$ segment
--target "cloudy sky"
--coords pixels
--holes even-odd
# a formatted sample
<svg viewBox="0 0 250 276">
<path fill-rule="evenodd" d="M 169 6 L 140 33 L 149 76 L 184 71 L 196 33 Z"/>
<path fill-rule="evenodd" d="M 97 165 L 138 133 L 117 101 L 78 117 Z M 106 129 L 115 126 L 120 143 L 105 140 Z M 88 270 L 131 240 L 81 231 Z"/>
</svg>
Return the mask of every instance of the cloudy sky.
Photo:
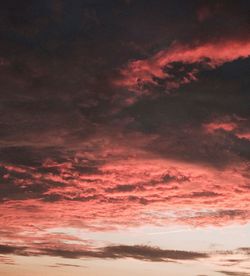
<svg viewBox="0 0 250 276">
<path fill-rule="evenodd" d="M 129 275 L 142 276 L 250 276 L 250 38 L 250 0 L 10 0 L 0 2 L 0 237 L 0 274 L 5 276 L 69 276 L 125 276 Z"/>
</svg>

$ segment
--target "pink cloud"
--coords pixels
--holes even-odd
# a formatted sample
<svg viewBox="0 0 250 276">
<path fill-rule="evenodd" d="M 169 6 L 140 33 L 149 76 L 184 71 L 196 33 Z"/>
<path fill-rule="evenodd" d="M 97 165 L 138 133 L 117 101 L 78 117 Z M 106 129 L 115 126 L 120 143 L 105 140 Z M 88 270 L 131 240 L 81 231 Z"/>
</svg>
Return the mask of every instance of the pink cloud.
<svg viewBox="0 0 250 276">
<path fill-rule="evenodd" d="M 34 243 L 44 244 L 47 242 L 53 244 L 55 240 L 61 242 L 89 245 L 89 241 L 75 239 L 69 235 L 65 236 L 59 234 L 53 235 L 49 232 L 51 228 L 69 227 L 86 229 L 94 231 L 105 231 L 145 225 L 154 225 L 161 226 L 175 224 L 184 224 L 193 226 L 222 225 L 233 223 L 247 223 L 250 218 L 249 200 L 250 192 L 247 173 L 248 169 L 247 164 L 242 160 L 218 169 L 214 167 L 190 162 L 178 161 L 170 156 L 163 157 L 152 152 L 149 147 L 152 142 L 157 142 L 158 135 L 144 135 L 140 133 L 131 133 L 120 135 L 113 132 L 112 137 L 107 135 L 100 138 L 90 139 L 85 145 L 85 150 L 78 149 L 74 155 L 65 155 L 63 161 L 45 158 L 39 166 L 12 165 L 5 163 L 1 163 L 3 175 L 2 200 L 0 207 L 0 225 L 2 241 L 8 244 L 13 243 L 30 246 Z M 237 131 L 240 125 L 239 121 L 216 119 L 210 123 L 234 122 L 238 127 L 224 127 L 224 131 Z M 208 135 L 217 134 L 213 132 Z"/>
<path fill-rule="evenodd" d="M 220 130 L 231 131 L 238 127 L 237 126 L 235 123 L 229 122 L 221 122 L 215 123 L 217 122 L 214 122 L 206 124 L 205 123 L 204 127 L 207 132 L 212 133 L 217 130 L 222 129 Z"/>
<path fill-rule="evenodd" d="M 120 77 L 113 81 L 113 84 L 119 87 L 123 87 L 129 90 L 139 93 L 146 93 L 147 89 L 142 87 L 147 84 L 152 85 L 158 85 L 157 79 L 166 80 L 165 85 L 166 89 L 175 89 L 182 85 L 189 83 L 189 82 L 197 80 L 197 75 L 202 69 L 196 68 L 195 65 L 197 63 L 205 69 L 212 69 L 220 66 L 227 62 L 231 62 L 241 58 L 248 58 L 250 55 L 250 41 L 246 40 L 221 40 L 219 41 L 209 42 L 192 45 L 188 45 L 176 43 L 172 44 L 168 49 L 160 51 L 148 59 L 132 61 L 120 71 Z M 181 79 L 176 78 L 175 73 L 171 73 L 171 70 L 175 62 L 179 62 L 183 64 L 194 64 L 194 68 L 185 74 Z M 185 72 L 185 68 L 178 69 Z"/>
<path fill-rule="evenodd" d="M 75 161 L 71 160 L 72 164 L 63 168 L 58 177 L 50 173 L 29 175 L 31 179 L 25 180 L 19 185 L 23 186 L 33 185 L 37 182 L 49 181 L 50 185 L 47 190 L 35 194 L 27 193 L 26 198 L 18 200 L 5 200 L 0 207 L 2 216 L 0 220 L 1 228 L 8 222 L 9 227 L 18 228 L 23 231 L 30 225 L 43 229 L 61 226 L 69 226 L 84 227 L 94 229 L 110 229 L 118 227 L 128 227 L 147 223 L 161 225 L 174 223 L 203 224 L 222 224 L 237 221 L 247 221 L 250 217 L 248 200 L 250 191 L 247 185 L 247 179 L 244 173 L 247 168 L 243 163 L 236 168 L 228 167 L 222 171 L 197 165 L 158 158 L 151 156 L 142 155 L 125 160 L 111 160 L 100 166 L 98 173 L 86 174 L 77 170 Z M 232 206 L 237 206 L 237 210 L 232 209 Z M 200 209 L 208 210 L 201 213 Z M 55 167 L 61 167 L 56 162 Z M 57 185 L 61 180 L 61 185 Z"/>
<path fill-rule="evenodd" d="M 250 140 L 250 132 L 243 132 L 241 133 L 237 133 L 237 137 L 241 139 L 243 139 Z"/>
<path fill-rule="evenodd" d="M 222 130 L 226 132 L 229 132 L 234 135 L 238 138 L 241 139 L 250 140 L 250 134 L 248 125 L 249 123 L 247 119 L 235 117 L 229 118 L 230 117 L 226 118 L 218 118 L 208 123 L 203 124 L 203 128 L 207 133 L 212 134 L 219 130 Z"/>
</svg>

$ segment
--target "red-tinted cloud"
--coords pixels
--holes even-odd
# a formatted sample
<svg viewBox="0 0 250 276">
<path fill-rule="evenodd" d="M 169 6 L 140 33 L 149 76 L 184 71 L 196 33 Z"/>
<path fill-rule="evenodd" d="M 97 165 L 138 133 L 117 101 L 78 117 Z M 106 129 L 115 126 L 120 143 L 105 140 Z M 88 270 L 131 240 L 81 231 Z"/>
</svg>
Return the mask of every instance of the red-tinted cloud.
<svg viewBox="0 0 250 276">
<path fill-rule="evenodd" d="M 222 65 L 227 62 L 231 62 L 241 58 L 246 58 L 250 56 L 250 41 L 246 40 L 225 40 L 221 40 L 193 45 L 188 45 L 175 43 L 167 49 L 159 52 L 148 59 L 132 61 L 124 68 L 120 71 L 120 78 L 119 78 L 113 82 L 115 85 L 126 88 L 130 90 L 140 92 L 147 91 L 147 85 L 154 85 L 158 86 L 162 82 L 166 89 L 174 89 L 180 86 L 196 80 L 198 73 L 202 70 L 212 69 Z M 181 63 L 177 71 L 173 72 L 172 70 L 176 63 Z M 193 68 L 189 70 L 184 66 L 188 64 L 193 64 Z M 181 72 L 182 76 L 178 77 Z"/>
<path fill-rule="evenodd" d="M 250 140 L 249 120 L 244 118 L 232 117 L 228 117 L 224 118 L 218 118 L 208 123 L 203 124 L 203 128 L 207 133 L 214 134 L 219 131 L 224 131 L 236 136 L 237 138 L 241 139 Z"/>
<path fill-rule="evenodd" d="M 247 165 L 243 163 L 238 163 L 237 167 L 231 166 L 219 170 L 200 165 L 194 165 L 169 159 L 163 159 L 145 152 L 137 153 L 137 156 L 130 156 L 129 147 L 124 147 L 110 155 L 104 164 L 99 164 L 97 168 L 92 167 L 79 157 L 72 159 L 65 163 L 60 163 L 46 160 L 43 165 L 43 170 L 39 169 L 6 165 L 4 177 L 11 187 L 11 191 L 3 195 L 2 202 L 0 207 L 2 215 L 0 221 L 1 227 L 5 230 L 7 222 L 10 229 L 16 229 L 15 233 L 31 230 L 42 229 L 42 231 L 55 227 L 80 227 L 95 230 L 106 230 L 136 226 L 143 224 L 162 225 L 174 223 L 185 223 L 193 225 L 222 225 L 233 222 L 247 222 L 250 217 L 250 213 L 248 201 L 250 191 L 248 186 Z"/>
<path fill-rule="evenodd" d="M 226 131 L 230 131 L 234 130 L 237 126 L 236 124 L 232 123 L 211 123 L 204 125 L 204 126 L 206 130 L 207 131 L 211 133 L 215 131 L 216 130 L 217 130 L 221 129 Z"/>
</svg>

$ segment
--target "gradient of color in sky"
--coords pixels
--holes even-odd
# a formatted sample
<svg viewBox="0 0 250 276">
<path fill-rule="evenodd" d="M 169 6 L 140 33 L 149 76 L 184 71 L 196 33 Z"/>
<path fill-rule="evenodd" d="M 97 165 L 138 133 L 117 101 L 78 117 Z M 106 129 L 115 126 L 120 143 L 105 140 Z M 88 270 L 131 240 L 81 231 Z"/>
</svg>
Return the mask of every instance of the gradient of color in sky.
<svg viewBox="0 0 250 276">
<path fill-rule="evenodd" d="M 250 276 L 250 45 L 250 0 L 242 0 L 32 0 L 24 1 L 0 1 L 0 97 L 0 276 L 69 276 L 124 276 L 128 275 L 143 276 Z"/>
</svg>

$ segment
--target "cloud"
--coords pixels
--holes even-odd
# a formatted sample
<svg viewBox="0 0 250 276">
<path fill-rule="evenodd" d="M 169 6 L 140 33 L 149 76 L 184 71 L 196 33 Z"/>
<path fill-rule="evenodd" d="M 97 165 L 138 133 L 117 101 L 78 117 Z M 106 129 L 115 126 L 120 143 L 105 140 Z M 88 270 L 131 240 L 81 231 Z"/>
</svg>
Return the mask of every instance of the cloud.
<svg viewBox="0 0 250 276">
<path fill-rule="evenodd" d="M 0 256 L 0 264 L 15 265 L 16 264 L 12 258 L 7 256 L 1 255 Z"/>
<path fill-rule="evenodd" d="M 206 132 L 211 134 L 215 134 L 220 131 L 223 131 L 234 135 L 238 138 L 240 139 L 244 139 L 248 140 L 248 135 L 249 129 L 248 124 L 249 126 L 249 119 L 240 117 L 233 115 L 235 116 L 231 116 L 219 117 L 215 118 L 211 121 L 207 123 L 203 124 L 203 128 Z"/>
<path fill-rule="evenodd" d="M 85 266 L 72 264 L 62 263 L 56 263 L 54 267 L 77 267 L 75 268 L 82 267 L 87 267 Z"/>
<path fill-rule="evenodd" d="M 5 245 L 1 244 L 0 247 L 0 254 L 11 254 L 22 255 L 26 255 L 22 253 L 26 252 L 25 251 L 26 247 L 17 246 Z"/>
<path fill-rule="evenodd" d="M 241 247 L 243 248 L 239 248 L 238 250 L 245 253 L 245 254 L 250 255 L 250 247 Z"/>
<path fill-rule="evenodd" d="M 75 259 L 82 258 L 91 258 L 112 259 L 131 258 L 139 260 L 149 261 L 154 262 L 166 262 L 174 260 L 194 260 L 201 259 L 210 257 L 205 253 L 193 252 L 189 251 L 169 250 L 161 249 L 157 247 L 153 247 L 142 245 L 134 245 L 130 246 L 126 245 L 114 245 L 108 246 L 101 248 L 91 249 L 72 249 L 72 246 L 67 248 L 54 248 L 53 244 L 50 245 L 50 247 L 40 247 L 34 244 L 30 248 L 15 246 L 1 245 L 0 250 L 1 254 L 10 254 L 28 256 L 34 256 L 45 255 L 66 258 L 71 258 Z"/>
<path fill-rule="evenodd" d="M 213 131 L 220 130 L 231 131 L 235 129 L 237 127 L 236 124 L 232 123 L 211 123 L 204 125 L 204 126 L 206 130 L 206 131 L 211 132 L 215 132 Z"/>
<path fill-rule="evenodd" d="M 185 251 L 171 250 L 163 250 L 159 248 L 147 246 L 109 246 L 104 249 L 105 254 L 110 254 L 115 256 L 119 258 L 122 257 L 130 257 L 142 260 L 150 261 L 154 261 L 175 260 L 193 260 L 201 258 L 206 258 L 209 256 L 208 255 L 204 253 L 192 252 Z"/>
<path fill-rule="evenodd" d="M 133 157 L 133 150 L 129 145 L 116 151 L 110 150 L 104 163 L 98 161 L 102 154 L 107 154 L 98 150 L 100 157 L 93 155 L 94 159 L 89 159 L 88 152 L 78 153 L 76 157 L 66 156 L 64 162 L 58 162 L 51 160 L 44 160 L 39 167 L 32 166 L 1 164 L 1 197 L 2 203 L 0 207 L 2 215 L 0 223 L 3 228 L 7 220 L 10 228 L 10 238 L 12 231 L 16 233 L 26 231 L 29 225 L 35 225 L 45 230 L 54 227 L 66 227 L 70 225 L 93 230 L 123 228 L 141 225 L 145 223 L 153 225 L 162 225 L 176 223 L 184 223 L 192 225 L 223 225 L 235 222 L 247 222 L 250 215 L 247 199 L 249 195 L 249 188 L 247 184 L 247 165 L 243 163 L 238 163 L 238 169 L 233 165 L 220 169 L 158 157 L 145 151 L 137 152 L 137 156 Z M 232 209 L 228 206 L 238 206 Z M 37 231 L 34 227 L 32 231 Z"/>
<path fill-rule="evenodd" d="M 167 49 L 159 52 L 147 59 L 143 60 L 136 60 L 129 63 L 125 68 L 121 69 L 119 78 L 113 82 L 115 85 L 129 89 L 138 93 L 138 95 L 145 93 L 151 93 L 147 88 L 148 85 L 165 87 L 165 89 L 175 89 L 180 87 L 180 86 L 197 80 L 198 73 L 203 70 L 210 70 L 232 61 L 242 58 L 248 58 L 250 55 L 250 42 L 242 40 L 223 40 L 221 41 L 214 41 L 196 45 L 174 44 Z"/>
<path fill-rule="evenodd" d="M 216 271 L 225 275 L 232 276 L 249 276 L 250 274 L 250 273 L 246 272 L 238 271 Z"/>
<path fill-rule="evenodd" d="M 222 226 L 234 223 L 248 223 L 250 218 L 249 203 L 249 107 L 247 95 L 249 88 L 249 50 L 247 9 L 242 1 L 221 1 L 219 6 L 213 1 L 160 1 L 156 6 L 154 1 L 148 0 L 142 5 L 141 1 L 132 1 L 129 5 L 121 1 L 108 1 L 103 5 L 78 1 L 41 1 L 35 4 L 29 1 L 26 6 L 14 1 L 3 3 L 1 15 L 0 76 L 2 98 L 0 108 L 1 119 L 0 150 L 0 231 L 2 243 L 0 254 L 31 256 L 45 255 L 78 258 L 131 258 L 150 261 L 179 261 L 199 259 L 203 253 L 169 250 L 140 245 L 130 246 L 123 245 L 100 247 L 74 236 L 59 234 L 51 235 L 51 228 L 77 228 L 94 231 L 107 231 L 147 225 L 160 226 L 175 224 L 185 224 L 191 227 Z"/>
<path fill-rule="evenodd" d="M 12 259 L 8 259 L 8 255 L 17 256 L 35 257 L 44 256 L 59 257 L 59 258 L 84 260 L 89 259 L 103 259 L 101 260 L 109 259 L 113 260 L 130 258 L 141 261 L 154 262 L 178 262 L 179 264 L 188 262 L 201 261 L 213 262 L 216 266 L 234 266 L 240 263 L 243 264 L 248 261 L 244 252 L 240 249 L 228 251 L 202 252 L 189 251 L 168 249 L 164 249 L 157 247 L 145 245 L 107 245 L 102 247 L 94 246 L 94 244 L 83 244 L 58 242 L 59 240 L 51 237 L 45 242 L 31 242 L 25 246 L 9 245 L 0 245 L 0 252 L 3 256 L 3 262 L 12 263 Z M 81 265 L 70 264 L 62 262 L 59 262 L 51 267 L 64 267 L 68 266 L 73 267 L 85 267 Z M 226 275 L 238 275 L 236 274 L 228 274 L 234 272 L 221 270 L 217 272 L 223 273 Z"/>
</svg>

